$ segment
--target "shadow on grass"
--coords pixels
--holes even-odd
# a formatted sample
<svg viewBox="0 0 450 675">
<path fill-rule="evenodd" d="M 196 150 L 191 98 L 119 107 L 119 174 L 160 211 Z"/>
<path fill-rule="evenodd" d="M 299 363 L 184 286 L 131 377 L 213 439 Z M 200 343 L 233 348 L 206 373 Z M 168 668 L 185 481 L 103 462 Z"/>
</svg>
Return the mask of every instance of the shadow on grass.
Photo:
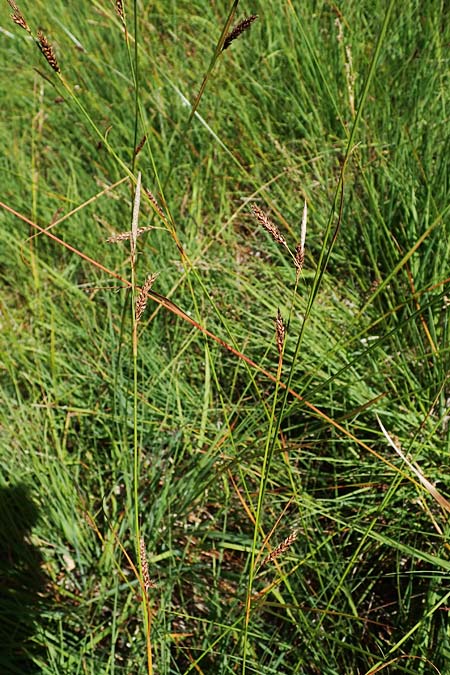
<svg viewBox="0 0 450 675">
<path fill-rule="evenodd" d="M 45 592 L 45 579 L 41 567 L 42 559 L 37 549 L 28 540 L 29 535 L 38 518 L 38 512 L 28 493 L 28 487 L 20 484 L 13 486 L 0 486 L 0 671 L 1 675 L 34 674 L 42 672 L 33 659 L 42 658 L 44 651 L 33 639 L 37 620 L 41 609 Z"/>
</svg>

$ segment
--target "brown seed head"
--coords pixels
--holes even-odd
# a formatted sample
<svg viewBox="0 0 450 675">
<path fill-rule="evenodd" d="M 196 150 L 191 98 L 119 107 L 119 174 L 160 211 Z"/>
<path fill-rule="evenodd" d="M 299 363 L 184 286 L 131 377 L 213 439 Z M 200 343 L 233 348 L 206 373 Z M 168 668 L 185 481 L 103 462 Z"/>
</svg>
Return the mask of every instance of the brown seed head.
<svg viewBox="0 0 450 675">
<path fill-rule="evenodd" d="M 155 209 L 158 213 L 163 219 L 167 219 L 161 207 L 157 201 L 155 197 L 151 191 L 145 188 L 144 187 L 144 191 L 147 196 L 155 208 Z"/>
<path fill-rule="evenodd" d="M 375 292 L 381 283 L 381 280 L 376 278 L 372 281 L 368 293 L 371 294 Z"/>
<path fill-rule="evenodd" d="M 148 296 L 151 288 L 158 275 L 155 273 L 148 276 L 144 284 L 141 289 L 136 301 L 136 306 L 135 310 L 136 322 L 139 322 L 146 308 Z"/>
<path fill-rule="evenodd" d="M 298 275 L 301 271 L 303 267 L 304 261 L 304 247 L 303 249 L 300 243 L 296 247 L 294 257 L 294 264 L 297 270 Z"/>
<path fill-rule="evenodd" d="M 257 15 L 251 15 L 237 24 L 226 36 L 223 44 L 222 51 L 226 49 L 230 46 L 231 42 L 237 38 L 244 32 L 249 29 L 252 24 L 258 17 Z"/>
<path fill-rule="evenodd" d="M 21 12 L 16 4 L 13 0 L 8 0 L 9 4 L 13 10 L 13 14 L 9 16 L 11 16 L 12 21 L 24 29 L 31 34 L 31 30 Z"/>
<path fill-rule="evenodd" d="M 140 152 L 144 146 L 147 140 L 147 135 L 144 135 L 140 141 L 138 145 L 135 150 L 134 155 L 137 156 Z"/>
<path fill-rule="evenodd" d="M 295 540 L 297 537 L 297 532 L 295 529 L 286 539 L 273 550 L 270 554 L 266 556 L 261 564 L 262 567 L 269 562 L 273 561 L 280 556 L 285 553 Z"/>
<path fill-rule="evenodd" d="M 143 581 L 146 594 L 150 588 L 155 587 L 155 583 L 150 579 L 146 551 L 144 539 L 141 536 L 140 543 L 140 558 L 142 573 Z"/>
<path fill-rule="evenodd" d="M 132 236 L 132 231 L 120 233 L 119 234 L 113 235 L 106 240 L 109 243 L 115 243 L 126 240 L 130 240 Z M 142 234 L 151 230 L 156 229 L 152 226 L 138 228 L 136 233 L 138 238 Z"/>
<path fill-rule="evenodd" d="M 262 210 L 256 204 L 252 204 L 251 209 L 254 216 L 263 227 L 271 234 L 275 241 L 287 248 L 287 244 L 285 238 L 281 234 L 277 227 L 274 224 Z"/>
<path fill-rule="evenodd" d="M 123 4 L 122 0 L 116 0 L 116 11 L 118 15 L 122 22 L 124 22 L 124 15 Z"/>
<path fill-rule="evenodd" d="M 40 29 L 37 34 L 37 39 L 39 47 L 42 53 L 49 64 L 55 72 L 59 73 L 60 69 L 53 49 L 51 45 L 46 38 Z"/>
</svg>

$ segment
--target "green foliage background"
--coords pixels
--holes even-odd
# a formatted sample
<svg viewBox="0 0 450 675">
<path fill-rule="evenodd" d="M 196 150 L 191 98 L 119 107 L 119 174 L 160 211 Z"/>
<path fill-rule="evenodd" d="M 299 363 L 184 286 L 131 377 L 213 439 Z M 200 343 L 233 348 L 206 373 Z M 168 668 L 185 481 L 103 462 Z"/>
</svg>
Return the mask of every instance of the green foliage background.
<svg viewBox="0 0 450 675">
<path fill-rule="evenodd" d="M 52 72 L 29 35 L 11 22 L 7 2 L 0 9 L 2 127 L 0 131 L 1 202 L 45 229 L 73 211 L 50 231 L 121 277 L 131 280 L 129 243 L 108 244 L 109 235 L 129 230 L 134 192 L 126 171 L 142 171 L 142 181 L 171 215 L 163 222 L 143 198 L 138 225 L 155 228 L 138 239 L 137 284 L 158 271 L 154 290 L 260 367 L 256 369 L 151 298 L 139 329 L 137 421 L 133 416 L 132 300 L 128 289 L 87 260 L 42 235 L 2 206 L 0 213 L 0 271 L 1 279 L 0 536 L 2 549 L 1 670 L 6 673 L 146 673 L 145 628 L 139 601 L 139 585 L 127 555 L 136 563 L 135 491 L 154 588 L 150 589 L 154 673 L 342 674 L 375 672 L 412 673 L 445 672 L 449 657 L 447 516 L 381 434 L 377 414 L 397 444 L 443 494 L 448 493 L 449 325 L 449 11 L 446 3 L 270 1 L 238 4 L 233 23 L 255 12 L 259 20 L 216 59 L 194 117 L 188 117 L 229 15 L 231 2 L 125 2 L 129 44 L 111 1 L 19 4 L 33 32 L 40 26 L 55 50 L 63 79 Z M 305 199 L 309 207 L 305 265 L 298 284 L 291 258 L 252 218 L 249 207 L 254 201 L 268 214 L 295 250 Z M 288 329 L 281 378 L 304 400 L 288 395 L 259 369 L 278 375 L 274 321 L 279 307 Z M 295 530 L 298 536 L 285 554 L 259 568 L 262 559 Z M 141 459 L 136 486 L 132 446 L 136 430 Z M 145 133 L 147 141 L 134 163 L 134 148 Z M 247 626 L 245 608 L 250 596 L 252 610 Z"/>
</svg>

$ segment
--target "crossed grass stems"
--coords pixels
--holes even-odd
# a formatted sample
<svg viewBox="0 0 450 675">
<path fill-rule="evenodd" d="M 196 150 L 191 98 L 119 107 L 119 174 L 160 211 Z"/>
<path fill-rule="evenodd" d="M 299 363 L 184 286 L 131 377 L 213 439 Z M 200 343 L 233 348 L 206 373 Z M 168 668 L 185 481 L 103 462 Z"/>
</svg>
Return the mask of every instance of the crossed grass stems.
<svg viewBox="0 0 450 675">
<path fill-rule="evenodd" d="M 107 241 L 111 243 L 130 242 L 131 282 L 124 284 L 132 288 L 134 299 L 133 322 L 133 356 L 136 361 L 138 350 L 138 327 L 146 308 L 149 297 L 155 299 L 156 294 L 152 292 L 152 287 L 157 277 L 156 273 L 149 274 L 140 288 L 136 282 L 137 238 L 155 228 L 151 227 L 138 227 L 141 192 L 141 173 L 139 172 L 135 181 L 133 173 L 127 172 L 134 185 L 134 205 L 132 217 L 131 230 L 110 236 Z M 145 542 L 139 531 L 139 520 L 136 516 L 139 570 L 133 563 L 131 558 L 118 540 L 118 544 L 139 581 L 146 625 L 147 641 L 148 671 L 153 672 L 150 640 L 151 622 L 151 612 L 148 591 L 156 586 L 150 577 Z M 41 30 L 37 31 L 35 35 L 18 6 L 13 0 L 7 0 L 13 11 L 11 20 L 31 36 L 50 67 L 59 77 L 61 83 L 73 102 L 80 108 L 96 131 L 96 127 L 62 76 L 60 66 L 53 46 Z M 303 266 L 307 210 L 305 200 L 301 238 L 293 254 L 278 228 L 257 204 L 252 204 L 251 211 L 257 222 L 280 244 L 287 250 L 293 259 L 296 270 L 296 285 Z M 230 47 L 231 43 L 248 30 L 257 18 L 257 15 L 251 15 L 238 23 L 228 32 L 223 32 L 219 53 Z M 289 536 L 271 551 L 260 563 L 260 567 L 274 561 L 287 551 L 296 539 L 298 533 L 294 530 Z M 281 369 L 286 329 L 279 309 L 276 321 L 276 342 L 279 354 L 279 363 Z M 165 226 L 169 226 L 170 216 L 166 214 L 151 191 L 144 187 L 143 191 L 148 201 Z M 115 3 L 116 12 L 123 26 L 126 39 L 128 40 L 127 24 L 124 7 L 121 0 Z M 44 230 L 32 222 L 28 221 L 37 230 L 64 245 L 85 259 L 88 257 L 67 245 L 49 232 L 52 226 Z M 134 150 L 134 161 L 142 149 L 148 138 L 144 136 Z M 101 535 L 94 521 L 88 516 L 87 521 L 97 534 Z M 135 441 L 135 472 L 138 465 L 137 445 Z M 231 351 L 239 355 L 236 350 L 217 339 Z M 226 27 L 230 24 L 234 11 L 229 17 Z M 136 472 L 134 485 L 137 486 L 138 476 Z M 14 210 L 4 205 L 6 209 L 14 214 Z M 138 506 L 136 498 L 135 504 L 137 513 Z M 91 259 L 92 264 L 100 265 Z M 196 100 L 197 107 L 201 97 Z M 247 364 L 251 363 L 249 359 L 245 359 Z M 169 300 L 169 306 L 175 307 Z M 180 250 L 183 256 L 185 251 Z M 135 402 L 137 398 L 135 390 Z"/>
<path fill-rule="evenodd" d="M 133 293 L 133 323 L 132 336 L 134 367 L 134 483 L 135 525 L 138 568 L 134 565 L 131 557 L 121 543 L 117 542 L 139 582 L 145 622 L 148 672 L 153 674 L 151 638 L 152 614 L 149 592 L 157 586 L 150 576 L 144 537 L 140 536 L 139 508 L 137 488 L 139 480 L 139 450 L 137 436 L 137 380 L 138 328 L 150 299 L 187 321 L 245 363 L 248 368 L 257 370 L 277 385 L 277 392 L 284 389 L 284 403 L 288 394 L 293 395 L 318 416 L 364 448 L 395 471 L 404 475 L 402 471 L 290 388 L 290 377 L 285 384 L 282 380 L 283 357 L 286 340 L 286 324 L 279 309 L 275 318 L 274 338 L 278 353 L 278 366 L 276 375 L 264 369 L 245 355 L 194 320 L 170 300 L 152 290 L 158 273 L 149 273 L 141 287 L 137 282 L 137 239 L 150 232 L 154 227 L 139 227 L 139 212 L 142 193 L 164 226 L 172 233 L 183 260 L 189 262 L 176 236 L 173 220 L 165 201 L 163 208 L 151 191 L 141 185 L 141 173 L 134 174 L 135 161 L 147 140 L 146 134 L 135 147 L 132 170 L 128 168 L 110 146 L 61 74 L 61 69 L 53 47 L 40 29 L 35 35 L 14 0 L 7 0 L 13 11 L 11 20 L 31 36 L 50 67 L 54 72 L 71 100 L 105 144 L 108 150 L 125 171 L 134 191 L 134 202 L 130 231 L 118 233 L 107 238 L 109 243 L 130 242 L 130 257 L 131 281 L 123 278 L 50 233 L 51 226 L 44 229 L 1 202 L 2 207 L 69 250 L 123 283 Z M 256 513 L 254 520 L 254 538 L 245 612 L 244 635 L 246 639 L 251 614 L 252 586 L 256 571 L 286 554 L 297 538 L 297 530 L 293 530 L 281 543 L 271 550 L 269 541 L 276 527 L 265 537 L 260 551 L 268 547 L 269 553 L 258 563 L 261 554 L 255 555 L 263 499 L 270 460 L 263 469 Z M 306 199 L 301 220 L 299 240 L 292 250 L 288 244 L 285 237 L 264 210 L 256 203 L 251 203 L 250 210 L 254 219 L 291 258 L 295 272 L 294 294 L 296 292 L 305 260 L 305 248 L 308 211 Z M 252 26 L 258 15 L 251 15 L 229 28 L 239 0 L 235 0 L 215 52 L 212 62 L 191 110 L 188 122 L 192 119 L 217 57 Z M 378 420 L 382 431 L 389 443 L 417 478 L 405 477 L 416 485 L 420 484 L 439 504 L 445 511 L 450 512 L 450 504 L 428 480 L 418 466 L 411 463 Z M 125 38 L 128 44 L 127 18 L 122 0 L 117 0 L 115 4 L 116 12 L 123 27 Z M 101 534 L 92 518 L 87 516 L 88 523 L 102 540 Z M 336 193 L 343 190 L 344 162 Z M 246 651 L 244 647 L 243 668 L 245 672 Z M 278 422 L 274 430 L 274 436 L 279 432 Z"/>
</svg>

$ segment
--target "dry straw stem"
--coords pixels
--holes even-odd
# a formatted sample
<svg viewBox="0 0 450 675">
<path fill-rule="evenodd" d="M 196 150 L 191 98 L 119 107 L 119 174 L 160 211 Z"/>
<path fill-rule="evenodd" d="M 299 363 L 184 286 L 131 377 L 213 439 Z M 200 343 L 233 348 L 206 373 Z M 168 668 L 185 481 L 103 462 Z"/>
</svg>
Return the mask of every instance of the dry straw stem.
<svg viewBox="0 0 450 675">
<path fill-rule="evenodd" d="M 12 21 L 24 29 L 31 35 L 31 30 L 26 21 L 24 17 L 16 4 L 13 0 L 8 0 L 9 4 L 13 10 L 13 14 L 11 16 Z"/>
<path fill-rule="evenodd" d="M 436 501 L 441 507 L 441 508 L 450 513 L 450 502 L 444 497 L 440 493 L 430 481 L 425 476 L 419 467 L 411 462 L 390 436 L 377 415 L 377 420 L 382 432 L 389 444 L 401 458 L 410 469 L 414 473 L 426 490 Z"/>
<path fill-rule="evenodd" d="M 148 298 L 150 290 L 153 284 L 157 277 L 157 273 L 153 273 L 148 276 L 144 284 L 141 289 L 136 301 L 135 315 L 136 317 L 136 323 L 139 322 L 146 308 Z"/>
<path fill-rule="evenodd" d="M 55 72 L 60 73 L 60 68 L 57 61 L 53 48 L 44 35 L 43 32 L 39 30 L 37 34 L 37 39 L 40 50 L 51 67 Z"/>
<path fill-rule="evenodd" d="M 238 38 L 241 34 L 249 29 L 252 24 L 258 17 L 258 15 L 251 15 L 237 24 L 228 34 L 225 38 L 223 46 L 222 51 L 228 48 L 233 41 Z"/>
<path fill-rule="evenodd" d="M 261 564 L 262 567 L 269 562 L 273 561 L 285 553 L 297 538 L 297 531 L 295 530 L 269 554 L 265 557 Z"/>
<path fill-rule="evenodd" d="M 279 230 L 263 211 L 254 202 L 251 206 L 251 209 L 254 216 L 258 221 L 271 235 L 275 241 L 283 246 L 288 249 L 288 247 L 285 238 L 281 234 Z"/>
<path fill-rule="evenodd" d="M 280 357 L 282 356 L 285 338 L 285 328 L 282 316 L 280 311 L 278 308 L 276 322 L 276 341 L 278 350 Z"/>
<path fill-rule="evenodd" d="M 131 240 L 132 236 L 132 231 L 127 231 L 129 232 L 125 232 L 110 236 L 106 241 L 109 243 L 115 243 L 126 240 Z M 137 228 L 136 235 L 137 237 L 151 230 L 156 228 L 153 226 L 149 226 L 145 227 Z"/>
</svg>

